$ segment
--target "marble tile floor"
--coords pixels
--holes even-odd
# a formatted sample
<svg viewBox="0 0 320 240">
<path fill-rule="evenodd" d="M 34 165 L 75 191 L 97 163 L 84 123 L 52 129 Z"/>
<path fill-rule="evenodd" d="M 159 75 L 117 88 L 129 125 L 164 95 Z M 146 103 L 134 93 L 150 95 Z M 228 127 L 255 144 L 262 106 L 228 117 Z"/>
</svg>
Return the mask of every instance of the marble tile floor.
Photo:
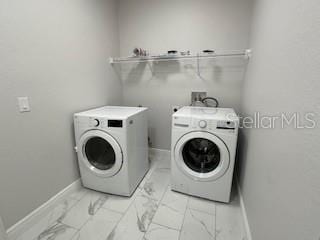
<svg viewBox="0 0 320 240">
<path fill-rule="evenodd" d="M 21 235 L 17 240 L 196 240 L 246 240 L 244 225 L 238 198 L 235 193 L 231 204 L 223 204 L 177 193 L 170 190 L 170 163 L 168 154 L 151 155 L 151 168 L 131 198 L 116 196 L 97 192 L 83 188 L 69 196 L 56 206 L 38 222 Z"/>
</svg>

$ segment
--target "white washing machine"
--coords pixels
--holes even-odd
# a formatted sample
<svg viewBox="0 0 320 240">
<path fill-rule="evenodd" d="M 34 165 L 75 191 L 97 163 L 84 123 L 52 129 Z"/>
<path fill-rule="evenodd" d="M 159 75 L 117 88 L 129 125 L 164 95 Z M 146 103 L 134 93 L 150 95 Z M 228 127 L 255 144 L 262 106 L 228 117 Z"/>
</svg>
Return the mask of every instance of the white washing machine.
<svg viewBox="0 0 320 240">
<path fill-rule="evenodd" d="M 131 196 L 149 168 L 148 153 L 148 139 L 147 108 L 123 107 L 108 106 L 91 110 L 75 114 L 74 119 L 76 146 L 81 177 L 83 186 L 95 190 L 107 193 L 126 196 Z"/>
<path fill-rule="evenodd" d="M 171 188 L 176 191 L 212 200 L 224 202 L 229 202 L 231 190 L 236 151 L 239 121 L 239 119 L 233 109 L 221 108 L 191 107 L 184 107 L 172 115 L 172 121 L 171 176 Z"/>
</svg>

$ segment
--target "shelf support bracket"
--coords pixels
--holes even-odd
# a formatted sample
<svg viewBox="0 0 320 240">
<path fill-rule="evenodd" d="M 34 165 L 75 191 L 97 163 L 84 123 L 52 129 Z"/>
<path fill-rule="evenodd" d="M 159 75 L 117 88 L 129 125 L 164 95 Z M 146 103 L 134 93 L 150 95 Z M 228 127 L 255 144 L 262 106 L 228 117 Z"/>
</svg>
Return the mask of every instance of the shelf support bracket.
<svg viewBox="0 0 320 240">
<path fill-rule="evenodd" d="M 197 74 L 200 79 L 204 80 L 205 79 L 201 76 L 200 65 L 200 56 L 201 55 L 197 54 Z"/>
<path fill-rule="evenodd" d="M 252 49 L 246 49 L 245 52 L 245 58 L 249 60 L 252 56 Z"/>
<path fill-rule="evenodd" d="M 197 54 L 197 73 L 200 78 L 200 63 L 199 54 Z"/>
<path fill-rule="evenodd" d="M 152 74 L 152 76 L 154 76 L 154 72 L 150 62 L 147 62 L 148 68 L 149 66 L 150 71 Z"/>
</svg>

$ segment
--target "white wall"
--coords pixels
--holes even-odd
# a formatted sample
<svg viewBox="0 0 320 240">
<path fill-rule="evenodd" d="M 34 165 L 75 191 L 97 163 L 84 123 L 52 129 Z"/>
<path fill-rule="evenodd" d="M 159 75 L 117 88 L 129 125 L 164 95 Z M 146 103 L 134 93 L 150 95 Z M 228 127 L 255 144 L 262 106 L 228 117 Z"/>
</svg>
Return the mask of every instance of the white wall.
<svg viewBox="0 0 320 240">
<path fill-rule="evenodd" d="M 155 54 L 164 53 L 168 50 L 175 49 L 181 51 L 189 50 L 194 53 L 207 49 L 214 49 L 222 51 L 242 50 L 247 48 L 251 14 L 252 0 L 196 0 L 119 0 L 119 9 L 120 52 L 122 56 L 131 55 L 133 48 L 138 47 L 144 48 Z M 149 124 L 151 129 L 150 133 L 153 147 L 165 149 L 170 149 L 171 113 L 171 107 L 175 105 L 185 106 L 190 104 L 191 90 L 207 91 L 208 95 L 217 97 L 221 101 L 221 106 L 239 108 L 242 82 L 246 63 L 243 59 L 231 59 L 227 60 L 203 60 L 201 65 L 203 80 L 196 75 L 195 61 L 191 61 L 164 63 L 153 65 L 153 75 L 146 64 L 130 64 L 122 65 L 122 73 L 124 101 L 125 105 L 142 105 L 150 107 L 150 119 Z"/>
<path fill-rule="evenodd" d="M 320 5 L 318 0 L 301 1 L 297 0 L 257 0 L 253 22 L 251 45 L 254 53 L 250 63 L 246 80 L 243 105 L 245 115 L 250 115 L 257 111 L 265 115 L 271 115 L 283 112 L 291 113 L 296 112 L 301 114 L 311 111 L 316 113 L 317 128 L 312 130 L 298 130 L 291 127 L 283 129 L 279 128 L 271 130 L 245 130 L 242 142 L 245 148 L 243 152 L 241 183 L 242 191 L 254 240 L 282 240 L 286 239 L 295 240 L 314 240 L 320 237 L 319 219 L 320 213 L 320 154 L 319 150 L 320 134 L 319 125 L 320 99 L 319 95 L 320 91 L 320 49 L 319 45 L 320 33 Z"/>
<path fill-rule="evenodd" d="M 61 1 L 39 0 L 20 1 L 12 0 L 2 0 L 0 4 L 0 104 L 1 113 L 0 138 L 0 210 L 6 229 L 15 223 L 79 177 L 73 147 L 73 137 L 72 114 L 78 111 L 107 104 L 121 104 L 121 83 L 107 62 L 109 56 L 118 55 L 117 19 L 115 2 L 110 0 L 75 0 Z M 23 114 L 18 113 L 16 96 L 29 96 L 32 112 Z"/>
</svg>

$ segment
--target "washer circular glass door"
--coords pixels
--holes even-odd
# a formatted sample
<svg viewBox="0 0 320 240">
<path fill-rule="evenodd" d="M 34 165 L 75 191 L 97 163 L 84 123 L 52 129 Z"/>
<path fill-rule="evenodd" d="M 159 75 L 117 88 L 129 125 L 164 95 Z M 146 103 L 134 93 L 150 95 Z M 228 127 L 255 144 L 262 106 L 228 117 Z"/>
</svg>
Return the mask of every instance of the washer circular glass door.
<svg viewBox="0 0 320 240">
<path fill-rule="evenodd" d="M 117 141 L 110 135 L 102 131 L 98 130 L 91 130 L 82 135 L 80 139 L 78 149 L 82 149 L 78 153 L 78 157 L 86 167 L 96 175 L 102 177 L 111 177 L 118 173 L 122 167 L 123 159 L 122 152 L 120 147 Z"/>
<path fill-rule="evenodd" d="M 184 174 L 196 180 L 201 181 L 210 181 L 215 180 L 222 176 L 227 170 L 229 166 L 230 159 L 229 152 L 224 142 L 219 138 L 213 134 L 206 132 L 190 132 L 181 137 L 177 142 L 175 147 L 174 152 L 175 161 Z"/>
</svg>

